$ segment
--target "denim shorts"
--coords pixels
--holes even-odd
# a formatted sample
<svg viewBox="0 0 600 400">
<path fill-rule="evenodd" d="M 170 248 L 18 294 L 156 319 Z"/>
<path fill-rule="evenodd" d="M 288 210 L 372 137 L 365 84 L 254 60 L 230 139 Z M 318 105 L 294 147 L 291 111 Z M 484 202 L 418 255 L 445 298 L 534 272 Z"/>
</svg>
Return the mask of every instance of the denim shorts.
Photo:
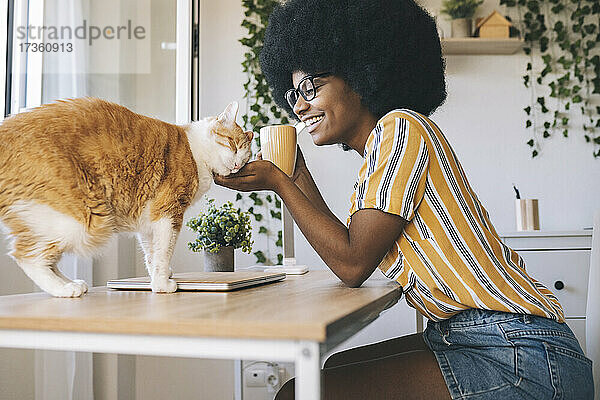
<svg viewBox="0 0 600 400">
<path fill-rule="evenodd" d="M 533 400 L 556 399 L 593 400 L 592 362 L 584 354 L 575 336 L 567 324 L 537 316 L 476 309 L 468 309 L 447 320 L 436 322 L 429 321 L 423 335 L 425 342 L 434 353 L 450 393 L 452 399 L 487 400 L 529 399 Z"/>
</svg>

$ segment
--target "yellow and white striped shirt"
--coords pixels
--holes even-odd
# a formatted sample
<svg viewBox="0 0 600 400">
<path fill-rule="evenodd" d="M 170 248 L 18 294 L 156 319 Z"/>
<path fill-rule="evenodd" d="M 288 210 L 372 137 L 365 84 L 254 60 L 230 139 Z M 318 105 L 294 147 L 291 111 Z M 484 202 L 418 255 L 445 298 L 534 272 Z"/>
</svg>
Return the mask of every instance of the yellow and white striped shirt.
<svg viewBox="0 0 600 400">
<path fill-rule="evenodd" d="M 384 257 L 378 267 L 389 278 L 397 281 L 403 288 L 407 301 L 429 319 L 437 321 L 449 318 L 463 310 L 475 308 L 543 316 L 562 322 L 564 318 L 562 307 L 551 291 L 526 273 L 523 259 L 513 250 L 502 243 L 485 210 L 468 182 L 465 174 L 454 152 L 438 126 L 426 117 L 412 110 L 400 109 L 390 112 L 380 119 L 368 138 L 364 150 L 364 162 L 359 172 L 347 221 L 348 227 L 353 213 L 361 209 L 372 208 L 398 215 L 407 221 L 404 230 Z"/>
</svg>

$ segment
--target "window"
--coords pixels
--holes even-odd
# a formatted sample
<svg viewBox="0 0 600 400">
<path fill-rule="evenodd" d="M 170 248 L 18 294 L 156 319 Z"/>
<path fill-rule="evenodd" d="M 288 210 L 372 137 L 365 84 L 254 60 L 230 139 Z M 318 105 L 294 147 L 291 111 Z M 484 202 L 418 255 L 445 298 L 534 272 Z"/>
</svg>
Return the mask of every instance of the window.
<svg viewBox="0 0 600 400">
<path fill-rule="evenodd" d="M 0 90 L 5 94 L 0 105 L 5 112 L 14 113 L 62 98 L 94 96 L 121 104 L 137 112 L 171 122 L 188 122 L 191 112 L 191 0 L 164 1 L 138 0 L 131 1 L 113 0 L 96 1 L 86 0 L 0 0 L 0 19 L 9 20 L 6 35 L 0 36 L 0 54 L 6 54 L 0 64 Z"/>
</svg>

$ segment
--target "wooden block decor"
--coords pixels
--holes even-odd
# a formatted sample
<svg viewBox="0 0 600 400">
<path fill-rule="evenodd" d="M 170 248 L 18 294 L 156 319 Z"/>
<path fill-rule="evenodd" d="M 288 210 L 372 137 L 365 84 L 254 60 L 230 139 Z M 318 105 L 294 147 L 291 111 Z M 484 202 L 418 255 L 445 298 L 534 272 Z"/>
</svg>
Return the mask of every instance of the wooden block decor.
<svg viewBox="0 0 600 400">
<path fill-rule="evenodd" d="M 512 25 L 508 20 L 497 11 L 493 11 L 489 16 L 481 20 L 477 23 L 475 35 L 483 38 L 510 38 L 510 28 Z"/>
</svg>

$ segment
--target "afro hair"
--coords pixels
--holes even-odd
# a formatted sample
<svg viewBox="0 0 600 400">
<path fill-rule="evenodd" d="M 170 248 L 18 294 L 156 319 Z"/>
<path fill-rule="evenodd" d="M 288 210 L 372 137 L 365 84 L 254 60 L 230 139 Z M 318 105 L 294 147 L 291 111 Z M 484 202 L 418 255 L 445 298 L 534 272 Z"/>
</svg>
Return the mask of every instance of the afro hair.
<svg viewBox="0 0 600 400">
<path fill-rule="evenodd" d="M 328 72 L 343 79 L 360 97 L 363 104 L 377 119 L 396 108 L 408 108 L 428 116 L 442 104 L 447 96 L 444 72 L 445 67 L 435 21 L 429 14 L 412 0 L 287 0 L 276 7 L 271 15 L 266 29 L 263 48 L 260 54 L 260 65 L 277 104 L 288 112 L 291 116 L 295 116 L 283 95 L 292 85 L 292 72 L 299 71 L 309 73 Z"/>
</svg>

